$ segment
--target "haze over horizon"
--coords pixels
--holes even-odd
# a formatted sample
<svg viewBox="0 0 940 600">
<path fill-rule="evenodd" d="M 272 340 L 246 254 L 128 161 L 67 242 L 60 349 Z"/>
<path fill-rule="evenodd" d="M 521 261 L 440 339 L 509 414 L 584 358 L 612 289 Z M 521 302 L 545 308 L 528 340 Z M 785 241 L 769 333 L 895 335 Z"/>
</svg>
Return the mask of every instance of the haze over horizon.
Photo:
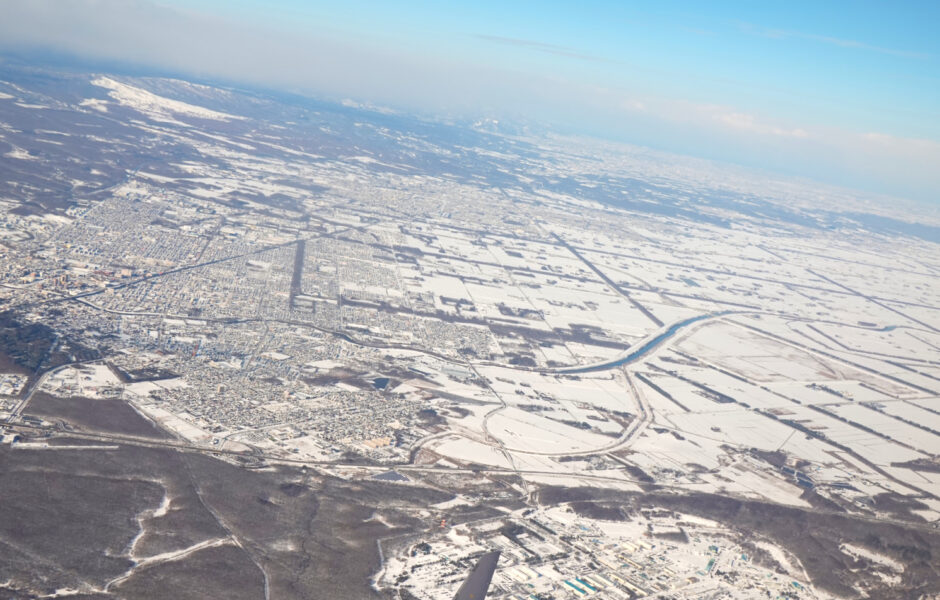
<svg viewBox="0 0 940 600">
<path fill-rule="evenodd" d="M 574 7 L 556 3 L 517 2 L 509 6 L 484 1 L 470 6 L 413 1 L 392 5 L 363 1 L 334 6 L 321 2 L 198 1 L 16 0 L 6 2 L 0 27 L 0 52 L 56 51 L 88 60 L 104 60 L 247 84 L 257 84 L 339 100 L 347 99 L 451 117 L 521 119 L 546 123 L 561 132 L 593 135 L 927 202 L 935 208 L 940 181 L 940 73 L 937 65 L 940 45 L 933 31 L 940 16 L 936 3 L 796 3 L 780 9 L 737 2 L 714 3 L 705 15 L 692 2 L 670 2 L 644 7 L 625 7 L 613 2 L 592 2 Z"/>
</svg>

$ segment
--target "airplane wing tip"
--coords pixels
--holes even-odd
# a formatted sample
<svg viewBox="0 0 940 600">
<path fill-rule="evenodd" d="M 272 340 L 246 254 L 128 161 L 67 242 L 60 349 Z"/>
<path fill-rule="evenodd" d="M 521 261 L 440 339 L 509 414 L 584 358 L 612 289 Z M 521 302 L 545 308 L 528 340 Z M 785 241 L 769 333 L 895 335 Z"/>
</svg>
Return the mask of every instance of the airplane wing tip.
<svg viewBox="0 0 940 600">
<path fill-rule="evenodd" d="M 455 600 L 484 600 L 497 565 L 500 555 L 500 550 L 495 550 L 482 555 L 473 569 L 458 591 Z"/>
</svg>

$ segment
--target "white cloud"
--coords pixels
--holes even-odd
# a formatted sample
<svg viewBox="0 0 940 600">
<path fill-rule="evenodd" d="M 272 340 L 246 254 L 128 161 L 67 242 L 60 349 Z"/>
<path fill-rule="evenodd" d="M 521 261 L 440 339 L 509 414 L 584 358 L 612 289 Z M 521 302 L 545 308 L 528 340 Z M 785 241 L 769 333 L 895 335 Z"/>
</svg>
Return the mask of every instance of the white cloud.
<svg viewBox="0 0 940 600">
<path fill-rule="evenodd" d="M 869 132 L 861 135 L 862 139 L 870 143 L 881 147 L 885 149 L 902 150 L 909 152 L 925 152 L 929 153 L 940 154 L 940 142 L 919 138 L 909 138 L 874 132 Z"/>
<path fill-rule="evenodd" d="M 733 129 L 764 135 L 772 135 L 785 137 L 802 138 L 806 138 L 810 136 L 805 129 L 800 128 L 788 129 L 766 123 L 758 120 L 754 115 L 737 112 L 731 112 L 713 115 L 713 119 Z"/>
<path fill-rule="evenodd" d="M 931 59 L 931 55 L 927 53 L 875 45 L 860 41 L 797 31 L 765 28 L 748 23 L 738 23 L 739 27 L 745 32 L 773 39 L 801 39 L 843 48 L 854 49 L 888 55 L 900 58 L 923 60 Z"/>
</svg>

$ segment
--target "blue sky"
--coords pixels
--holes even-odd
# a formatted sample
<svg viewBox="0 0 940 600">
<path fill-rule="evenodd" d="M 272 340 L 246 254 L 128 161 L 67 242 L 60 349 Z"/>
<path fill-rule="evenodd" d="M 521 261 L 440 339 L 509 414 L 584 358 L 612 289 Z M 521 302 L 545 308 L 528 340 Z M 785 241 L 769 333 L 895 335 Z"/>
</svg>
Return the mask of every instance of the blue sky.
<svg viewBox="0 0 940 600">
<path fill-rule="evenodd" d="M 305 1 L 203 0 L 179 5 L 238 18 L 263 19 L 275 26 L 355 39 L 365 43 L 390 46 L 509 69 L 563 77 L 704 103 L 722 103 L 802 122 L 836 125 L 906 136 L 940 136 L 940 2 L 671 2 L 431 2 L 411 1 L 379 2 L 359 0 L 326 3 Z"/>
<path fill-rule="evenodd" d="M 530 118 L 555 124 L 563 131 L 597 134 L 665 149 L 762 167 L 878 191 L 940 202 L 940 35 L 940 2 L 793 1 L 789 2 L 579 2 L 525 1 L 427 2 L 418 0 L 325 2 L 292 0 L 10 0 L 16 29 L 0 33 L 9 45 L 49 46 L 95 57 L 117 57 L 201 75 L 275 85 L 336 98 L 348 98 L 433 113 L 472 116 L 476 112 L 503 118 Z"/>
</svg>

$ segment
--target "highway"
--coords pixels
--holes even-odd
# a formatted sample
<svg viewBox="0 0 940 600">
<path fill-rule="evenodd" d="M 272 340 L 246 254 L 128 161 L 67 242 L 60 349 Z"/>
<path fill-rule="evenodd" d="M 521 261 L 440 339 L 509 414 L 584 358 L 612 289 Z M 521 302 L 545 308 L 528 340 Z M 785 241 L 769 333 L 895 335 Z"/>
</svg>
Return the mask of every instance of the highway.
<svg viewBox="0 0 940 600">
<path fill-rule="evenodd" d="M 71 362 L 59 366 L 45 372 L 36 380 L 32 384 L 27 392 L 20 401 L 16 404 L 6 420 L 7 423 L 12 423 L 16 421 L 27 407 L 32 398 L 35 393 L 50 376 L 60 371 L 75 365 L 99 362 L 101 358 L 91 359 Z"/>
</svg>

